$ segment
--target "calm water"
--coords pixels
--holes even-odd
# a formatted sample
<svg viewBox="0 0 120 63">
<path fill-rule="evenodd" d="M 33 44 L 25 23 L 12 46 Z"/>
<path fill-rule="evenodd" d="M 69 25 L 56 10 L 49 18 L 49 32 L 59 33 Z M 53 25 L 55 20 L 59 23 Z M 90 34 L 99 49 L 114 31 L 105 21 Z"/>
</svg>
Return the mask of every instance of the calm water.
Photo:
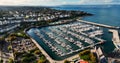
<svg viewBox="0 0 120 63">
<path fill-rule="evenodd" d="M 38 37 L 40 36 L 38 36 L 33 32 L 36 30 L 40 30 L 38 31 L 45 30 L 45 33 L 47 33 L 52 32 L 47 29 L 50 28 L 52 29 L 57 26 L 52 26 L 54 27 L 48 27 L 36 28 L 32 28 L 26 32 L 31 36 L 31 37 L 37 41 L 40 46 L 42 46 L 42 47 L 53 59 L 57 60 L 61 60 L 73 55 L 77 53 L 75 53 L 74 53 L 70 55 L 60 57 L 53 52 L 52 51 L 50 48 L 51 47 L 47 47 L 49 46 L 45 44 L 43 40 Z M 108 29 L 104 29 L 103 27 L 104 32 L 104 36 L 103 34 L 102 39 L 106 40 L 106 42 L 102 45 L 99 46 L 102 47 L 104 52 L 107 54 L 113 51 L 114 50 L 114 46 L 112 42 L 112 37 L 111 33 L 108 32 Z M 48 36 L 42 32 L 39 32 L 46 37 L 44 38 L 52 42 L 52 43 L 56 43 L 48 37 Z M 74 47 L 76 51 L 76 48 L 78 48 L 78 47 Z M 67 43 L 69 43 L 68 41 Z M 63 48 L 62 50 L 64 50 Z M 78 53 L 80 52 L 76 52 Z M 56 34 L 56 36 L 57 36 L 57 35 Z M 63 39 L 63 38 L 62 37 L 62 39 Z M 63 42 L 64 42 L 64 41 L 63 40 Z M 66 44 L 66 41 L 65 42 Z M 71 45 L 72 45 L 72 44 L 71 43 Z M 56 46 L 57 46 L 57 45 L 56 44 Z"/>
<path fill-rule="evenodd" d="M 106 24 L 116 26 L 120 26 L 120 5 L 108 6 L 101 6 L 97 5 L 99 6 L 66 6 L 56 7 L 53 9 L 66 10 L 79 10 L 88 12 L 94 14 L 94 16 L 91 16 L 83 18 L 85 20 L 86 20 L 98 23 Z"/>
<path fill-rule="evenodd" d="M 119 9 L 120 11 L 120 6 L 62 6 L 60 7 L 54 7 L 54 9 L 65 10 L 80 10 L 88 12 L 94 14 L 94 16 L 84 17 L 83 20 L 92 21 L 93 22 L 105 24 L 116 26 L 120 26 L 120 15 L 119 17 L 120 14 Z M 103 27 L 104 31 L 104 36 L 102 37 L 106 40 L 105 44 L 102 45 L 101 47 L 102 47 L 104 52 L 107 54 L 113 51 L 114 50 L 114 46 L 112 42 L 112 34 L 108 32 L 108 29 L 104 29 Z M 33 29 L 28 30 L 28 34 L 36 40 L 46 51 L 53 59 L 60 60 L 67 57 L 68 56 L 64 57 L 61 57 L 61 58 L 57 56 L 53 53 L 52 52 L 47 45 L 42 42 L 33 32 L 36 28 L 31 28 Z M 40 30 L 39 27 L 38 29 Z M 74 55 L 73 53 L 72 55 Z M 71 56 L 70 54 L 69 56 Z"/>
</svg>

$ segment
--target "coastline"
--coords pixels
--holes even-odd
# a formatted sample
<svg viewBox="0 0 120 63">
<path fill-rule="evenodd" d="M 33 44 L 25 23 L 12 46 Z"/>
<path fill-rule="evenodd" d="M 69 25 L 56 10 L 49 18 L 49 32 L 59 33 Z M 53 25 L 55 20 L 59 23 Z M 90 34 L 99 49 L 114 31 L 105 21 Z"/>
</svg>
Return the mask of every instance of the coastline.
<svg viewBox="0 0 120 63">
<path fill-rule="evenodd" d="M 38 26 L 33 26 L 29 27 L 24 30 L 24 33 L 26 33 L 26 31 L 30 29 L 31 28 L 38 28 L 50 26 L 54 26 L 58 25 L 71 23 L 75 21 L 72 19 L 70 19 L 66 21 L 61 23 L 55 24 L 50 25 L 50 24 Z M 27 34 L 27 35 L 28 35 L 29 34 Z"/>
</svg>

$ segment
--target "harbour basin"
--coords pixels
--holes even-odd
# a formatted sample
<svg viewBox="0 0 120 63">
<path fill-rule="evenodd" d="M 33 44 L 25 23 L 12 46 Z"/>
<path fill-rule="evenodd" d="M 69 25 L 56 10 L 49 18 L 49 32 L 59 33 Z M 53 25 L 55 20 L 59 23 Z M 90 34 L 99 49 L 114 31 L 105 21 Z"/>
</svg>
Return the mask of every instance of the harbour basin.
<svg viewBox="0 0 120 63">
<path fill-rule="evenodd" d="M 109 51 L 105 53 L 111 52 L 114 48 L 114 45 L 113 45 L 111 40 L 107 39 L 106 37 L 107 35 L 110 39 L 111 37 L 110 35 L 109 37 L 108 29 L 100 27 L 93 25 L 83 23 L 79 22 L 75 22 L 73 23 L 60 25 L 54 26 L 49 26 L 36 28 L 32 28 L 27 31 L 27 34 L 35 40 L 47 53 L 52 59 L 57 60 L 62 60 L 69 57 L 74 55 L 80 52 L 80 51 L 93 46 L 99 44 L 103 42 L 104 42 L 106 43 L 102 46 L 100 46 L 104 48 L 109 50 L 106 51 Z M 107 47 L 106 46 L 107 42 L 108 43 L 108 41 L 110 46 L 113 46 L 113 48 L 108 49 L 110 47 Z"/>
</svg>

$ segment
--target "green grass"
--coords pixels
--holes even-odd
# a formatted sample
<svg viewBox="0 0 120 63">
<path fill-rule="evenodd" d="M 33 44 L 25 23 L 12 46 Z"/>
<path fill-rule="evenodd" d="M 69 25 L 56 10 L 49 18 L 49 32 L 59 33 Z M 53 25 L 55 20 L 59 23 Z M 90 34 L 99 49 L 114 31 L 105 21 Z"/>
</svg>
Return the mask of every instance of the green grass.
<svg viewBox="0 0 120 63">
<path fill-rule="evenodd" d="M 89 51 L 91 50 L 85 50 L 79 53 L 80 58 L 86 61 L 89 61 L 91 63 L 96 63 L 96 59 L 97 60 L 94 54 Z"/>
<path fill-rule="evenodd" d="M 80 58 L 85 60 L 88 61 L 90 60 L 90 56 L 88 55 L 84 55 L 80 56 Z"/>
</svg>

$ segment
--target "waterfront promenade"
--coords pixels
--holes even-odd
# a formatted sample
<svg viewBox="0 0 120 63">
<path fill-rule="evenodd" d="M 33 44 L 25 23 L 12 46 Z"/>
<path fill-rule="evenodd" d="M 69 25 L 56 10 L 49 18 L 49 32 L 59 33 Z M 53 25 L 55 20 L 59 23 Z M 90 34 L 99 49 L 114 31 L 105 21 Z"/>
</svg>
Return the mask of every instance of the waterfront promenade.
<svg viewBox="0 0 120 63">
<path fill-rule="evenodd" d="M 110 29 L 109 31 L 113 33 L 113 39 L 112 40 L 114 44 L 117 49 L 120 49 L 120 39 L 119 35 L 118 30 Z"/>
<path fill-rule="evenodd" d="M 86 21 L 78 19 L 77 20 L 77 21 L 89 24 L 98 26 L 107 28 L 114 29 L 119 29 L 119 27 L 118 27 L 107 25 L 97 23 Z"/>
</svg>

